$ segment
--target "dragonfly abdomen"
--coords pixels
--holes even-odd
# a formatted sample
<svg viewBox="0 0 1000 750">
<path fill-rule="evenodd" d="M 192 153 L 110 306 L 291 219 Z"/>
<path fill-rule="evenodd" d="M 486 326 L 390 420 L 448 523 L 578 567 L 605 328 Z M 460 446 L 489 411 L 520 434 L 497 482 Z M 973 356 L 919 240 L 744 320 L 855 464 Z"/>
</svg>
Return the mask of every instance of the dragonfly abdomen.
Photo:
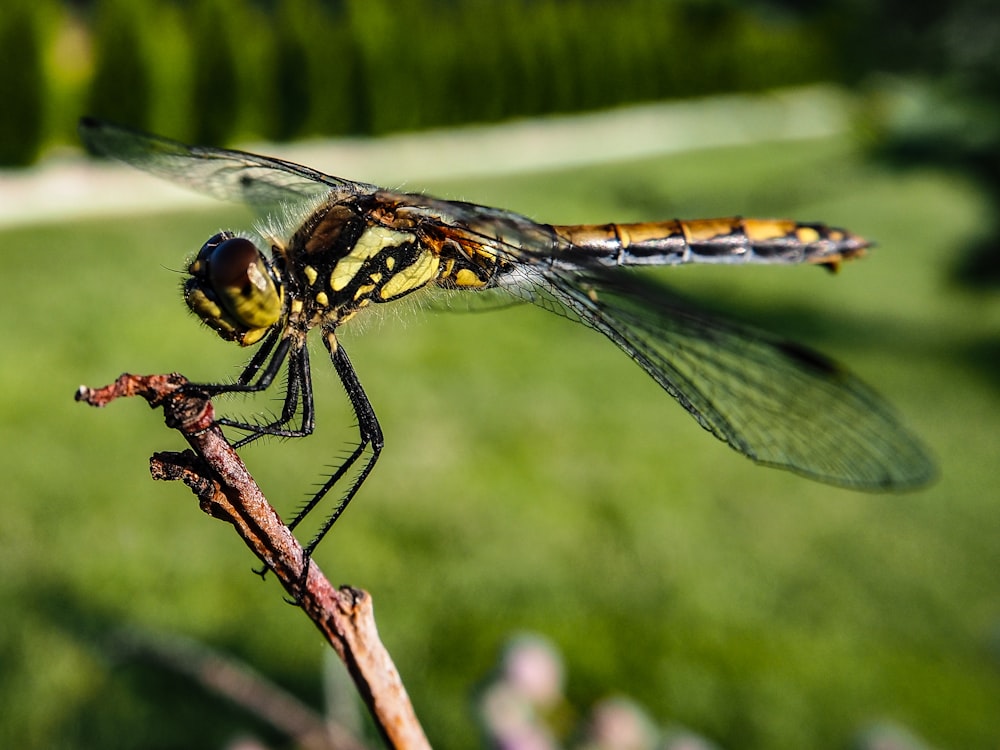
<svg viewBox="0 0 1000 750">
<path fill-rule="evenodd" d="M 815 263 L 836 266 L 840 261 L 862 255 L 870 242 L 843 230 L 816 223 L 732 217 L 728 218 L 593 225 L 552 226 L 557 236 L 568 243 L 563 251 L 568 262 L 575 254 L 610 265 L 674 265 L 686 263 Z"/>
</svg>

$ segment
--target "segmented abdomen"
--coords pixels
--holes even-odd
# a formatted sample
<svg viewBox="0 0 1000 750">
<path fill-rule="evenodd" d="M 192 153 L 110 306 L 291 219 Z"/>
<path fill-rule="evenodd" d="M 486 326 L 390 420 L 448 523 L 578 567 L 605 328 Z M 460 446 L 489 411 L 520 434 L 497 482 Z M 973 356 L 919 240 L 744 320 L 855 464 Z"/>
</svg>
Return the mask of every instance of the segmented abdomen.
<svg viewBox="0 0 1000 750">
<path fill-rule="evenodd" d="M 843 230 L 816 223 L 802 223 L 789 220 L 768 220 L 733 217 L 729 218 L 619 224 L 552 226 L 555 235 L 569 243 L 560 254 L 570 262 L 575 253 L 612 265 L 670 265 L 686 263 L 815 263 L 836 266 L 840 261 L 862 255 L 871 242 Z"/>
</svg>

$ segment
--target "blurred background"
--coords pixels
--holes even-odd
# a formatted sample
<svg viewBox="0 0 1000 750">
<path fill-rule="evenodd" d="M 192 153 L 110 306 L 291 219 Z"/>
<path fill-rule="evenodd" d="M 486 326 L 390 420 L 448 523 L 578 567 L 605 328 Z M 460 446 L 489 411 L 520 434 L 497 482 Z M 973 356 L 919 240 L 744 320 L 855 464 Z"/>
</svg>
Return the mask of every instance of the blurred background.
<svg viewBox="0 0 1000 750">
<path fill-rule="evenodd" d="M 498 729 L 512 713 L 544 731 L 523 734 L 532 747 L 993 748 L 1000 746 L 1000 305 L 997 301 L 1000 155 L 1000 12 L 992 0 L 944 3 L 681 0 L 359 1 L 7 0 L 0 12 L 0 244 L 3 248 L 5 345 L 0 362 L 0 474 L 4 481 L 0 555 L 0 747 L 294 747 L 331 717 L 352 727 L 354 702 L 309 621 L 250 571 L 255 561 L 225 526 L 203 517 L 186 488 L 151 482 L 146 458 L 180 444 L 140 403 L 120 402 L 99 413 L 71 401 L 76 386 L 106 384 L 121 372 L 174 372 L 207 382 L 235 375 L 246 356 L 191 320 L 179 298 L 179 268 L 212 232 L 253 225 L 249 210 L 191 198 L 140 173 L 88 162 L 78 150 L 74 123 L 85 112 L 191 142 L 252 147 L 346 177 L 508 208 L 554 224 L 743 214 L 827 221 L 878 240 L 873 256 L 832 276 L 812 268 L 666 269 L 654 275 L 723 314 L 794 338 L 846 363 L 888 397 L 939 458 L 940 478 L 930 489 L 907 495 L 860 495 L 755 466 L 712 439 L 619 352 L 594 333 L 527 306 L 473 314 L 395 311 L 343 338 L 387 434 L 379 467 L 316 556 L 330 578 L 372 591 L 381 630 L 435 747 L 520 746 Z M 353 439 L 352 416 L 333 371 L 314 357 L 319 429 L 311 439 L 249 446 L 243 456 L 279 512 L 291 515 Z M 541 707 L 496 686 L 524 669 L 549 675 Z M 237 701 L 240 685 L 266 705 L 299 700 L 276 718 Z M 524 663 L 510 656 L 519 632 L 545 645 Z M 210 686 L 222 660 L 243 667 L 245 680 Z M 274 393 L 241 408 L 272 409 Z M 350 731 L 377 747 L 363 721 Z"/>
</svg>

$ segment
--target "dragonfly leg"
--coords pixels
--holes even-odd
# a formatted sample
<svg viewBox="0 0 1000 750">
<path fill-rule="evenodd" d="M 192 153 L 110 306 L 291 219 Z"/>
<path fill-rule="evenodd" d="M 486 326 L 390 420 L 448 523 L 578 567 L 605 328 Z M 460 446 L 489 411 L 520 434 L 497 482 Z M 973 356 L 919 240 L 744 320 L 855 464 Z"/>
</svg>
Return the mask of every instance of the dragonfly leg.
<svg viewBox="0 0 1000 750">
<path fill-rule="evenodd" d="M 277 330 L 268 336 L 263 345 L 250 361 L 235 383 L 190 384 L 190 387 L 210 396 L 227 393 L 252 393 L 267 389 L 276 377 L 289 354 L 292 344 L 292 337 L 282 337 L 282 331 Z M 257 381 L 252 381 L 256 375 Z"/>
<path fill-rule="evenodd" d="M 336 371 L 342 382 L 358 421 L 359 437 L 358 445 L 299 512 L 289 525 L 292 530 L 310 513 L 329 491 L 340 481 L 361 458 L 370 445 L 371 451 L 366 461 L 332 513 L 328 516 L 312 539 L 304 548 L 303 578 L 308 570 L 308 561 L 316 547 L 341 515 L 374 468 L 384 444 L 382 431 L 372 406 L 343 347 L 337 342 L 331 332 L 324 338 Z"/>
<path fill-rule="evenodd" d="M 248 435 L 233 444 L 235 448 L 239 448 L 263 436 L 288 437 L 303 437 L 311 434 L 314 430 L 315 416 L 308 350 L 303 346 L 289 353 L 288 378 L 281 415 L 269 423 L 249 423 L 230 420 L 219 420 L 219 424 L 247 431 Z M 301 418 L 298 427 L 286 427 L 300 411 L 301 406 Z"/>
<path fill-rule="evenodd" d="M 210 395 L 233 393 L 253 393 L 266 390 L 274 381 L 286 359 L 289 363 L 288 382 L 281 414 L 271 422 L 247 422 L 222 418 L 218 420 L 218 424 L 247 432 L 245 437 L 234 443 L 234 447 L 238 448 L 266 435 L 281 437 L 299 437 L 312 434 L 314 426 L 314 414 L 308 353 L 306 346 L 292 347 L 292 337 L 283 336 L 283 331 L 277 329 L 268 336 L 235 382 L 216 384 L 191 384 L 191 388 Z M 301 409 L 302 415 L 300 425 L 294 429 L 285 427 Z"/>
<path fill-rule="evenodd" d="M 276 328 L 267 336 L 245 367 L 236 382 L 239 386 L 244 386 L 250 383 L 260 370 L 280 339 L 283 333 L 281 329 Z"/>
</svg>

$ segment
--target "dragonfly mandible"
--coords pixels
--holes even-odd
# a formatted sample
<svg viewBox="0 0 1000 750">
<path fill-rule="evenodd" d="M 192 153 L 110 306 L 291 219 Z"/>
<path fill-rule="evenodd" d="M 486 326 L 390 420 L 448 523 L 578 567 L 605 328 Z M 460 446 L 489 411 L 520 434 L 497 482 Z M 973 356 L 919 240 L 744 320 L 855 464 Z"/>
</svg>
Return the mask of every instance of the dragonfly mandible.
<svg viewBox="0 0 1000 750">
<path fill-rule="evenodd" d="M 927 483 L 934 467 L 923 447 L 880 396 L 841 365 L 797 344 L 699 312 L 627 267 L 709 263 L 815 264 L 832 268 L 864 254 L 871 243 L 856 235 L 818 223 L 740 218 L 574 226 L 543 224 L 502 209 L 393 191 L 329 175 L 290 162 L 239 151 L 193 146 L 85 117 L 79 132 L 89 150 L 220 199 L 241 201 L 286 217 L 286 227 L 243 234 L 223 231 L 209 239 L 189 265 L 183 291 L 187 305 L 224 339 L 259 348 L 235 382 L 192 385 L 208 395 L 265 390 L 285 367 L 288 382 L 281 413 L 265 424 L 221 419 L 220 423 L 243 432 L 238 447 L 264 436 L 296 437 L 311 434 L 316 420 L 306 335 L 318 328 L 358 420 L 359 443 L 288 525 L 293 529 L 356 466 L 354 478 L 305 548 L 307 559 L 357 493 L 379 458 L 384 439 L 375 412 L 336 333 L 368 309 L 432 287 L 453 294 L 478 294 L 497 289 L 565 316 L 602 333 L 639 365 L 705 429 L 757 463 L 793 471 L 819 481 L 868 491 L 905 490 Z"/>
</svg>

